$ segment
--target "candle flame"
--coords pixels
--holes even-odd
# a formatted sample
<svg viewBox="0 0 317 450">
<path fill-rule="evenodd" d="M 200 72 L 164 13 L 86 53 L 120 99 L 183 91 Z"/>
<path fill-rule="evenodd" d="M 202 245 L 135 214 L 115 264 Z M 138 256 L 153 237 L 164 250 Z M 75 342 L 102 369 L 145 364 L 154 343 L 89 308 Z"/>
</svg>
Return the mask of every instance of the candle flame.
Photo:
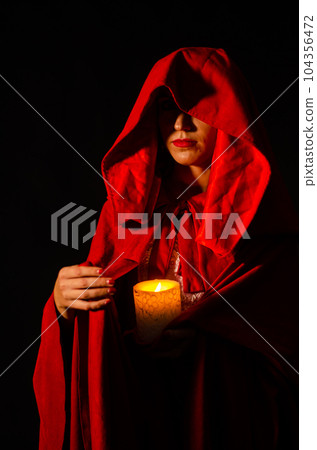
<svg viewBox="0 0 317 450">
<path fill-rule="evenodd" d="M 159 282 L 154 292 L 157 292 L 161 290 L 161 282 Z"/>
</svg>

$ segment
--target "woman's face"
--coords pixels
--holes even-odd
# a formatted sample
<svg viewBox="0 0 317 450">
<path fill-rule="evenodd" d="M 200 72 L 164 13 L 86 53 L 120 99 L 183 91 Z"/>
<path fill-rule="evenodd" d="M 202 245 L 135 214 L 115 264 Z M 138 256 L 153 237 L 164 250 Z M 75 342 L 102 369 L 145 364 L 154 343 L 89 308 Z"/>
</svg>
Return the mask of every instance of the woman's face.
<svg viewBox="0 0 317 450">
<path fill-rule="evenodd" d="M 204 122 L 181 111 L 177 106 L 170 93 L 164 93 L 158 98 L 159 110 L 159 127 L 162 139 L 166 147 L 173 158 L 176 162 L 187 167 L 191 165 L 206 168 L 211 162 L 217 134 L 217 129 L 212 127 Z"/>
</svg>

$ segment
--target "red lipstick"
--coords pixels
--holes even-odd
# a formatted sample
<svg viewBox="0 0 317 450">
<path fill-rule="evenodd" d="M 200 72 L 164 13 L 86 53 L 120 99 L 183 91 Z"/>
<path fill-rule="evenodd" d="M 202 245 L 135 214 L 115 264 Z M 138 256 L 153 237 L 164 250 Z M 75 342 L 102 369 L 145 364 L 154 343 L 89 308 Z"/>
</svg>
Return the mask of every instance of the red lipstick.
<svg viewBox="0 0 317 450">
<path fill-rule="evenodd" d="M 196 140 L 188 139 L 177 139 L 171 142 L 177 147 L 182 147 L 186 148 L 196 146 L 194 145 L 198 142 Z"/>
</svg>

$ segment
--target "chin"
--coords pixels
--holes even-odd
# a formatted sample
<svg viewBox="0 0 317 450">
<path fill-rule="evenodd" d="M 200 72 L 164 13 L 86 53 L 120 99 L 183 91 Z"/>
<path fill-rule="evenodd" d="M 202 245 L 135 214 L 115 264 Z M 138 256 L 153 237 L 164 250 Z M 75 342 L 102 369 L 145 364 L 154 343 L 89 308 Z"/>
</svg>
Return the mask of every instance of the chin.
<svg viewBox="0 0 317 450">
<path fill-rule="evenodd" d="M 175 158 L 175 161 L 179 164 L 183 166 L 188 166 L 197 165 L 197 159 L 191 158 Z"/>
<path fill-rule="evenodd" d="M 175 161 L 179 164 L 183 166 L 190 166 L 195 165 L 195 162 L 193 161 L 194 162 L 190 161 Z"/>
<path fill-rule="evenodd" d="M 184 150 L 180 152 L 174 152 L 176 151 L 171 152 L 170 151 L 171 155 L 176 162 L 181 165 L 186 166 L 195 165 L 196 162 L 197 164 L 198 159 L 196 155 L 188 154 L 190 152 L 185 152 Z"/>
</svg>

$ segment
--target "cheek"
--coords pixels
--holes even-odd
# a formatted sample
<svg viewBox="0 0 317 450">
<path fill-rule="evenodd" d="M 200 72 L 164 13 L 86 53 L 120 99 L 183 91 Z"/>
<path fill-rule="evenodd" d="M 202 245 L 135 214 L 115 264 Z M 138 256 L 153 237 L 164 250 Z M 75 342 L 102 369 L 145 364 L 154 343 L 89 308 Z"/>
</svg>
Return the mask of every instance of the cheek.
<svg viewBox="0 0 317 450">
<path fill-rule="evenodd" d="M 173 132 L 174 131 L 173 124 L 173 120 L 174 118 L 172 114 L 166 114 L 166 113 L 160 117 L 159 118 L 159 130 L 162 138 L 165 143 Z"/>
<path fill-rule="evenodd" d="M 166 137 L 168 133 L 167 127 L 165 121 L 161 119 L 159 121 L 159 132 L 161 137 L 164 143 L 166 141 Z"/>
<path fill-rule="evenodd" d="M 217 129 L 209 127 L 203 131 L 204 136 L 203 141 L 204 146 L 206 151 L 210 150 L 210 151 L 214 149 L 215 144 L 217 135 Z"/>
</svg>

